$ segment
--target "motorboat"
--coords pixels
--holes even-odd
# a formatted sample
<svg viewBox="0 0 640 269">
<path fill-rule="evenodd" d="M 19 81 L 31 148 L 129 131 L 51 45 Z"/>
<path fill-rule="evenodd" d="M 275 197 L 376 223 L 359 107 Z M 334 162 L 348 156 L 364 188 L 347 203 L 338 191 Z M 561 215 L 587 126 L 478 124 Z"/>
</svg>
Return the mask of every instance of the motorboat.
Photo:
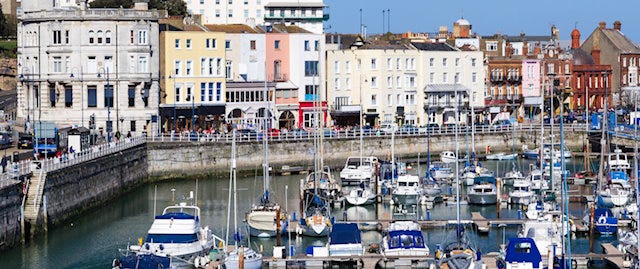
<svg viewBox="0 0 640 269">
<path fill-rule="evenodd" d="M 539 269 L 543 268 L 542 260 L 542 256 L 535 242 L 532 238 L 524 238 L 516 237 L 509 239 L 509 243 L 507 245 L 501 252 L 497 260 L 497 267 L 500 269 L 518 269 L 522 268 L 533 269 Z"/>
<path fill-rule="evenodd" d="M 535 169 L 531 170 L 528 176 L 528 179 L 531 183 L 531 188 L 534 190 L 548 190 L 549 188 L 549 181 L 544 178 L 543 175 L 543 171 L 539 169 Z"/>
<path fill-rule="evenodd" d="M 479 176 L 474 179 L 474 185 L 469 188 L 467 194 L 468 204 L 484 205 L 488 205 L 493 204 L 494 206 L 497 202 L 497 189 L 495 183 L 495 178 L 490 176 Z"/>
<path fill-rule="evenodd" d="M 457 158 L 456 154 L 454 152 L 450 151 L 444 151 L 439 154 L 441 162 L 446 163 L 464 162 L 465 160 L 464 158 L 462 159 Z"/>
<path fill-rule="evenodd" d="M 425 178 L 423 181 L 423 189 L 422 193 L 426 198 L 428 201 L 435 202 L 442 200 L 442 189 L 438 183 L 437 181 L 432 178 Z"/>
<path fill-rule="evenodd" d="M 528 237 L 534 240 L 541 254 L 545 256 L 555 256 L 563 253 L 562 238 L 565 234 L 563 232 L 563 223 L 558 219 L 547 214 L 545 218 L 539 218 L 535 220 L 528 220 L 524 222 L 521 229 L 518 234 L 518 237 Z"/>
<path fill-rule="evenodd" d="M 511 204 L 518 204 L 529 205 L 532 200 L 536 194 L 531 190 L 531 182 L 527 180 L 521 179 L 516 179 L 513 184 L 513 190 L 509 194 L 509 198 L 508 202 Z"/>
<path fill-rule="evenodd" d="M 564 156 L 562 153 L 561 147 L 560 143 L 551 144 L 546 142 L 543 146 L 543 150 L 542 155 L 544 160 L 549 160 L 553 158 L 558 159 L 559 159 L 563 156 L 566 160 L 568 158 L 572 158 L 573 155 L 572 152 L 565 147 L 564 150 Z"/>
<path fill-rule="evenodd" d="M 461 172 L 463 184 L 469 186 L 475 184 L 475 178 L 478 177 L 493 177 L 494 175 L 493 171 L 490 170 L 484 167 L 483 168 L 479 162 L 478 165 L 471 164 L 464 167 Z"/>
<path fill-rule="evenodd" d="M 554 211 L 554 207 L 549 203 L 541 201 L 537 201 L 527 205 L 527 209 L 525 213 L 526 217 L 531 220 L 536 220 L 548 214 L 550 214 L 553 209 Z"/>
<path fill-rule="evenodd" d="M 495 154 L 490 154 L 486 156 L 486 159 L 489 160 L 514 160 L 517 158 L 517 154 L 515 153 L 508 154 L 506 153 L 497 153 Z"/>
<path fill-rule="evenodd" d="M 436 180 L 447 180 L 451 179 L 455 177 L 455 174 L 451 168 L 449 164 L 441 162 L 433 162 L 430 164 L 429 171 L 429 175 L 435 179 Z"/>
<path fill-rule="evenodd" d="M 345 257 L 362 256 L 364 253 L 361 237 L 361 232 L 356 223 L 336 223 L 333 228 L 329 236 L 329 256 L 334 257 Z"/>
<path fill-rule="evenodd" d="M 628 187 L 618 183 L 612 183 L 605 187 L 605 189 L 598 191 L 597 202 L 597 206 L 604 208 L 611 208 L 615 206 L 626 206 L 629 202 L 632 191 Z"/>
<path fill-rule="evenodd" d="M 370 187 L 363 183 L 359 187 L 352 189 L 349 193 L 345 198 L 348 204 L 357 206 L 360 205 L 365 205 L 374 203 L 376 198 L 376 194 L 374 192 Z"/>
<path fill-rule="evenodd" d="M 524 177 L 520 171 L 514 168 L 514 169 L 504 174 L 506 175 L 502 178 L 502 185 L 509 186 L 513 186 L 515 180 L 520 180 L 524 179 Z"/>
<path fill-rule="evenodd" d="M 449 244 L 442 250 L 438 249 L 436 252 L 436 259 L 440 267 L 438 268 L 463 269 L 478 269 L 483 268 L 483 264 L 480 256 L 478 252 L 467 243 L 461 241 L 457 241 Z"/>
<path fill-rule="evenodd" d="M 540 154 L 539 155 L 540 149 L 536 148 L 537 149 L 528 150 L 524 150 L 523 153 L 523 158 L 532 160 L 536 160 L 539 158 Z"/>
<path fill-rule="evenodd" d="M 393 203 L 404 206 L 413 205 L 417 205 L 421 197 L 422 193 L 422 188 L 420 185 L 420 180 L 418 176 L 405 174 L 405 175 L 399 175 L 392 193 L 392 199 Z"/>
<path fill-rule="evenodd" d="M 143 242 L 138 245 L 131 245 L 124 252 L 125 256 L 113 261 L 114 268 L 124 269 L 129 268 L 172 268 L 189 268 L 195 265 L 202 266 L 208 263 L 209 251 L 213 248 L 219 247 L 223 249 L 226 244 L 224 240 L 212 234 L 208 227 L 200 227 L 200 208 L 194 205 L 188 205 L 184 202 L 177 205 L 166 207 L 161 215 L 156 216 Z"/>
<path fill-rule="evenodd" d="M 632 167 L 631 166 L 627 158 L 627 155 L 623 153 L 621 149 L 616 149 L 615 148 L 614 153 L 609 154 L 607 158 L 607 167 L 609 171 L 618 170 L 626 171 L 630 169 Z"/>
<path fill-rule="evenodd" d="M 618 220 L 613 214 L 610 209 L 606 208 L 596 208 L 594 211 L 594 221 L 593 225 L 595 225 L 596 230 L 602 235 L 613 235 L 617 234 Z"/>
<path fill-rule="evenodd" d="M 421 229 L 420 224 L 414 221 L 396 221 L 389 224 L 388 230 L 382 240 L 382 254 L 386 256 L 413 256 L 417 257 L 422 256 L 428 256 L 430 251 L 425 242 Z"/>
<path fill-rule="evenodd" d="M 374 180 L 378 162 L 378 158 L 371 156 L 367 157 L 349 157 L 346 162 L 344 167 L 340 173 L 340 179 L 343 185 L 356 184 L 363 182 L 369 184 L 373 178 Z"/>
<path fill-rule="evenodd" d="M 255 252 L 253 249 L 245 247 L 238 247 L 227 254 L 227 256 L 225 259 L 224 264 L 226 268 L 240 268 L 239 264 L 241 255 L 243 256 L 243 268 L 248 269 L 260 269 L 262 266 L 262 254 Z"/>
</svg>

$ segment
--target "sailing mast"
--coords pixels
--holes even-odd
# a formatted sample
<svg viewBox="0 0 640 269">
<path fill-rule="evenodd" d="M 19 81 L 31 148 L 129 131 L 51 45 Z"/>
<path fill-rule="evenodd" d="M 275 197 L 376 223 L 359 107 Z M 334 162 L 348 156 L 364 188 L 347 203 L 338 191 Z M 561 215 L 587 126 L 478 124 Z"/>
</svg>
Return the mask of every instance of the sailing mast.
<svg viewBox="0 0 640 269">
<path fill-rule="evenodd" d="M 263 94 L 263 99 L 266 104 L 265 110 L 263 114 L 263 144 L 264 152 L 263 175 L 264 201 L 265 205 L 269 203 L 270 175 L 269 170 L 269 153 L 268 142 L 270 122 L 271 118 L 270 105 L 270 96 L 267 87 L 267 80 L 265 76 Z M 265 73 L 266 71 L 266 60 L 265 62 Z"/>
<path fill-rule="evenodd" d="M 456 185 L 456 195 L 457 199 L 456 206 L 457 208 L 456 213 L 457 227 L 456 231 L 457 241 L 458 245 L 461 245 L 461 230 L 460 221 L 461 223 L 460 214 L 460 193 L 459 170 L 459 163 L 457 159 L 459 155 L 459 144 L 457 143 L 458 139 L 458 132 L 460 118 L 459 117 L 458 108 L 459 104 L 458 95 L 458 89 L 456 88 L 454 92 L 455 98 L 457 103 L 454 108 L 456 123 L 454 131 L 455 135 L 455 156 L 456 160 L 455 163 Z"/>
</svg>

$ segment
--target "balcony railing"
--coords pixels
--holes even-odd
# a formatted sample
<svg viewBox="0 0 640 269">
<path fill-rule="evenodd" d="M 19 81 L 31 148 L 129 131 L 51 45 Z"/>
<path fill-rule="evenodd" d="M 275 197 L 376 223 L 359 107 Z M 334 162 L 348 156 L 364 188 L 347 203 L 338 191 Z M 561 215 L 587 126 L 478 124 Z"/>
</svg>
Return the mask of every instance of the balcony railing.
<svg viewBox="0 0 640 269">
<path fill-rule="evenodd" d="M 91 20 L 99 20 L 110 19 L 117 20 L 124 20 L 128 19 L 133 20 L 148 20 L 157 19 L 166 15 L 166 11 L 150 10 L 115 9 L 99 9 L 77 10 L 48 10 L 33 12 L 24 12 L 20 9 L 17 9 L 17 18 L 21 20 L 38 21 L 63 20 L 72 20 L 76 19 Z"/>
</svg>

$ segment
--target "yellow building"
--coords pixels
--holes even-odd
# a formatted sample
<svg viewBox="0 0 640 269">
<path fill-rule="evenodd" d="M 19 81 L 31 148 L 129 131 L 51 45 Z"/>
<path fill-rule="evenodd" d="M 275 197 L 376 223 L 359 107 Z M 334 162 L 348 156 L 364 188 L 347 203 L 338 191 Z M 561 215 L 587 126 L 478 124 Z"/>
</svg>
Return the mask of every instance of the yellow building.
<svg viewBox="0 0 640 269">
<path fill-rule="evenodd" d="M 205 28 L 195 24 L 186 25 L 180 21 L 169 21 L 161 22 L 160 43 L 160 72 L 161 82 L 160 105 L 160 114 L 164 131 L 190 131 L 207 130 L 218 127 L 224 117 L 225 109 L 225 77 L 226 72 L 225 45 L 225 33 L 219 32 L 210 32 Z"/>
</svg>

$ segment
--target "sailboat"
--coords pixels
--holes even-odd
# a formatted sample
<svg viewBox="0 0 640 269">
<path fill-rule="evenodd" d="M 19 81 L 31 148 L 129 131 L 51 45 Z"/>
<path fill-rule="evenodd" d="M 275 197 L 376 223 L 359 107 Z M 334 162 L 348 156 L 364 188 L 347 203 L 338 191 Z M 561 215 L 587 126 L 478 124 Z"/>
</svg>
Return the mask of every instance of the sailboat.
<svg viewBox="0 0 640 269">
<path fill-rule="evenodd" d="M 270 179 L 268 137 L 268 124 L 270 115 L 269 102 L 269 95 L 266 91 L 266 81 L 265 84 L 265 101 L 267 104 L 267 108 L 264 114 L 264 119 L 263 128 L 264 132 L 263 139 L 264 156 L 263 171 L 263 180 L 264 192 L 260 199 L 259 204 L 253 205 L 250 211 L 246 214 L 246 218 L 251 236 L 266 238 L 276 236 L 278 233 L 283 234 L 286 229 L 287 223 L 286 213 L 281 208 L 279 204 L 271 199 L 269 189 L 270 184 L 269 183 Z"/>
<path fill-rule="evenodd" d="M 259 269 L 262 265 L 262 254 L 256 252 L 252 249 L 241 245 L 239 247 L 237 242 L 243 242 L 237 226 L 237 178 L 236 174 L 237 170 L 236 163 L 236 132 L 233 132 L 230 174 L 229 183 L 229 196 L 228 203 L 229 203 L 227 215 L 227 241 L 228 239 L 229 228 L 231 213 L 231 193 L 233 190 L 234 224 L 234 234 L 235 248 L 230 252 L 227 255 L 224 262 L 226 268 L 239 268 L 241 263 L 243 268 L 248 269 Z"/>
<path fill-rule="evenodd" d="M 360 153 L 359 160 L 354 161 L 356 157 L 349 157 L 344 169 L 341 171 L 340 176 L 343 184 L 345 184 L 348 179 L 359 181 L 359 188 L 352 189 L 346 197 L 345 197 L 348 204 L 359 206 L 358 205 L 372 204 L 375 201 L 376 197 L 375 191 L 371 189 L 370 185 L 372 180 L 376 180 L 375 173 L 377 169 L 378 161 L 376 157 L 363 157 L 363 128 L 362 115 L 360 118 Z M 355 161 L 359 165 L 357 166 L 353 165 Z"/>
<path fill-rule="evenodd" d="M 482 268 L 482 261 L 480 256 L 469 244 L 465 236 L 465 230 L 461 223 L 460 210 L 460 182 L 459 165 L 456 161 L 455 165 L 456 177 L 456 226 L 456 240 L 446 245 L 444 249 L 438 249 L 436 252 L 436 258 L 440 268 L 447 267 L 451 269 L 477 269 Z M 456 125 L 455 132 L 455 147 L 456 155 L 457 157 L 459 152 L 458 133 L 458 129 Z M 456 105 L 455 108 L 456 121 L 460 123 L 458 109 Z M 455 93 L 457 100 L 457 90 Z"/>
</svg>

